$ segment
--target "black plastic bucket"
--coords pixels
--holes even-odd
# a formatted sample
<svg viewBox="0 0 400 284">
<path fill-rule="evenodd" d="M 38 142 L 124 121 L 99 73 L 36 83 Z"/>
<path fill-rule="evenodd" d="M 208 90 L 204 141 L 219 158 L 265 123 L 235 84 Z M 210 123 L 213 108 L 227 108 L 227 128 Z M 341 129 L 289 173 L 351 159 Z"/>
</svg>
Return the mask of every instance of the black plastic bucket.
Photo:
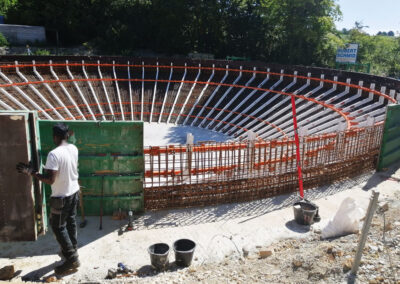
<svg viewBox="0 0 400 284">
<path fill-rule="evenodd" d="M 175 241 L 173 246 L 175 254 L 175 261 L 177 266 L 186 267 L 190 266 L 192 261 L 194 252 L 196 245 L 194 241 L 187 239 L 180 239 L 176 241 Z"/>
<path fill-rule="evenodd" d="M 294 211 L 294 217 L 296 222 L 301 225 L 310 225 L 314 223 L 314 218 L 316 215 L 318 210 L 317 206 L 309 202 L 305 201 L 300 201 L 295 203 L 293 207 Z"/>
<path fill-rule="evenodd" d="M 162 243 L 158 243 L 151 245 L 148 249 L 149 255 L 150 253 L 151 265 L 154 267 L 159 270 L 164 270 L 168 267 L 169 263 L 169 259 L 168 257 L 170 248 L 168 244 Z"/>
</svg>

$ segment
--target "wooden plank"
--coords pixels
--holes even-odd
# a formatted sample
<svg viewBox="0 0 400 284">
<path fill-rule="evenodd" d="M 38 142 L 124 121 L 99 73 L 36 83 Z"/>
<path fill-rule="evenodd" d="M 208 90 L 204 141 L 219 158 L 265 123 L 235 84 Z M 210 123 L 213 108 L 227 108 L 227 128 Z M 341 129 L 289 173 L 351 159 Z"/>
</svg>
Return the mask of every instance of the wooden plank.
<svg viewBox="0 0 400 284">
<path fill-rule="evenodd" d="M 36 240 L 36 231 L 34 211 L 34 203 L 32 189 L 32 178 L 26 175 L 17 173 L 15 166 L 18 162 L 29 162 L 30 156 L 28 133 L 28 114 L 5 114 L 0 116 L 0 127 L 1 131 L 0 140 L 0 233 L 0 241 L 32 241 Z"/>
</svg>

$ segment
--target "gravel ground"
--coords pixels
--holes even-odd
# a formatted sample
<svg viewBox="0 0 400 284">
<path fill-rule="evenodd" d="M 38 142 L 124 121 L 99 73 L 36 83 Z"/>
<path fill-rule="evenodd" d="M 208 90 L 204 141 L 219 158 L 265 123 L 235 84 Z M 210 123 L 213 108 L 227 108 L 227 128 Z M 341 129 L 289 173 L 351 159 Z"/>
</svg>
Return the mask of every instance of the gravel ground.
<svg viewBox="0 0 400 284">
<path fill-rule="evenodd" d="M 351 277 L 350 270 L 358 243 L 359 234 L 353 234 L 329 240 L 321 240 L 317 229 L 304 239 L 287 239 L 273 244 L 269 247 L 259 247 L 251 251 L 243 250 L 242 257 L 238 259 L 235 254 L 226 257 L 224 262 L 216 264 L 208 264 L 195 267 L 191 267 L 180 270 L 173 266 L 172 272 L 157 273 L 149 267 L 138 272 L 137 276 L 126 279 L 116 279 L 109 282 L 116 283 L 221 283 L 351 283 L 393 283 L 400 284 L 400 193 L 396 193 L 394 197 L 380 202 L 380 206 L 387 204 L 389 209 L 383 213 L 376 213 L 374 217 L 363 253 L 361 263 L 357 277 Z"/>
</svg>

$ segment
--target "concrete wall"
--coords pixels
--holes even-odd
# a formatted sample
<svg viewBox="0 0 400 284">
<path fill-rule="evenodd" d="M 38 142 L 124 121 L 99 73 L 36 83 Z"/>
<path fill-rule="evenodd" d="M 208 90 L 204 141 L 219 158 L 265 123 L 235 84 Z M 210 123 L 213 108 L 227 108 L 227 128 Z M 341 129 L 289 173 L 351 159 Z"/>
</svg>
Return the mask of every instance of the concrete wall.
<svg viewBox="0 0 400 284">
<path fill-rule="evenodd" d="M 16 44 L 25 44 L 31 42 L 31 43 L 38 42 L 46 42 L 45 28 L 41 26 L 34 26 L 16 25 L 0 24 L 0 32 L 8 39 L 9 43 Z"/>
</svg>

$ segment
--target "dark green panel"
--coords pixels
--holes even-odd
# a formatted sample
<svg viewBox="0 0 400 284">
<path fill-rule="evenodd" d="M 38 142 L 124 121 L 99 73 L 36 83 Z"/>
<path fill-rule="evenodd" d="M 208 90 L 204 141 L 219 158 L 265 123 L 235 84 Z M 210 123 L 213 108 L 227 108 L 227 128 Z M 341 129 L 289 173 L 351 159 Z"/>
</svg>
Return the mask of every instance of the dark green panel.
<svg viewBox="0 0 400 284">
<path fill-rule="evenodd" d="M 103 179 L 100 177 L 80 177 L 80 184 L 85 195 L 90 196 L 101 196 L 101 190 L 103 184 L 104 186 L 104 196 L 113 196 L 133 194 L 141 194 L 143 189 L 142 184 L 142 179 L 137 177 L 126 176 L 116 177 L 110 177 L 108 176 Z"/>
<path fill-rule="evenodd" d="M 133 197 L 127 198 L 129 197 L 121 198 L 104 198 L 102 202 L 100 198 L 84 197 L 85 215 L 90 216 L 96 216 L 100 215 L 100 205 L 103 201 L 103 215 L 111 215 L 120 208 L 124 211 L 128 211 L 130 209 L 135 212 L 143 211 L 144 204 L 143 203 L 143 198 Z"/>
<path fill-rule="evenodd" d="M 74 134 L 70 139 L 70 142 L 75 144 L 82 154 L 93 154 L 112 153 L 131 154 L 135 152 L 142 153 L 143 151 L 143 122 L 109 122 L 79 121 L 61 121 L 66 124 L 73 130 Z M 52 133 L 52 126 L 58 121 L 40 121 L 41 140 L 43 139 L 42 145 L 45 147 L 42 149 L 43 153 L 47 153 L 53 148 Z"/>
<path fill-rule="evenodd" d="M 124 210 L 132 209 L 136 211 L 144 211 L 143 196 L 144 158 L 143 153 L 143 122 L 119 122 L 69 121 L 62 121 L 68 125 L 74 134 L 69 140 L 69 142 L 75 144 L 79 151 L 79 164 L 78 168 L 80 177 L 79 181 L 82 189 L 85 211 L 85 215 L 98 215 L 100 211 L 99 202 L 103 188 L 104 194 L 104 201 L 103 206 L 104 214 L 109 215 L 120 208 Z M 54 148 L 52 137 L 52 128 L 56 121 L 40 121 L 40 125 L 42 148 L 42 160 L 44 164 L 48 153 Z M 50 187 L 47 187 L 48 197 L 50 194 Z"/>
<path fill-rule="evenodd" d="M 392 152 L 396 152 L 398 149 L 400 152 L 400 135 L 398 135 L 398 137 L 393 139 L 394 140 L 388 140 L 386 143 L 385 151 L 387 155 L 392 155 Z M 399 133 L 400 134 L 400 130 Z"/>
<path fill-rule="evenodd" d="M 79 160 L 79 170 L 81 175 L 86 175 L 98 172 L 104 172 L 104 171 L 115 174 L 119 173 L 126 174 L 136 173 L 140 173 L 144 171 L 143 156 L 113 156 L 109 155 L 103 156 L 86 156 L 80 155 Z"/>
<path fill-rule="evenodd" d="M 400 105 L 388 105 L 387 110 L 386 117 L 382 142 L 381 149 L 378 166 L 378 171 L 388 167 L 392 164 L 400 161 Z"/>
</svg>

